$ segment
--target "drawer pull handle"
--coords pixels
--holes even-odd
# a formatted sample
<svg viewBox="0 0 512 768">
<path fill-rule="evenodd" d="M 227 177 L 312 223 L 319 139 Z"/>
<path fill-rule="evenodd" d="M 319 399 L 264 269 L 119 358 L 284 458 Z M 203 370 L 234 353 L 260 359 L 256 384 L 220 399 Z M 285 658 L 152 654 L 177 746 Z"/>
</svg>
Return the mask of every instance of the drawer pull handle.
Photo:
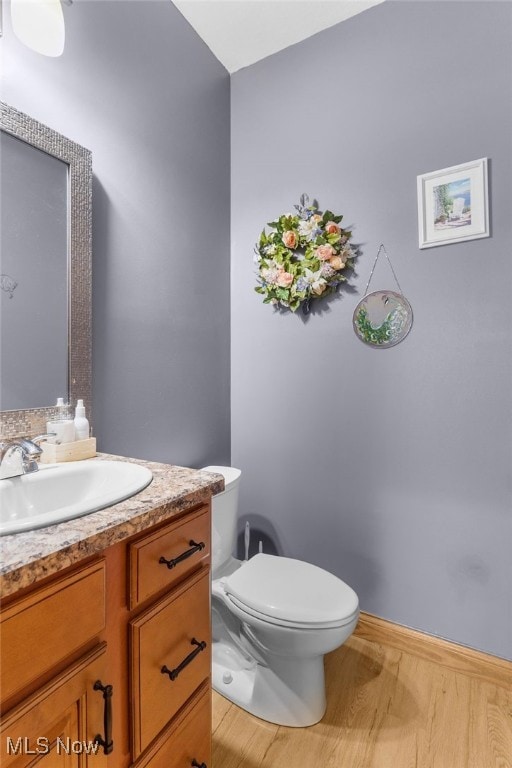
<svg viewBox="0 0 512 768">
<path fill-rule="evenodd" d="M 194 768 L 207 768 L 207 764 L 203 762 L 202 763 L 198 763 L 194 757 L 190 765 Z"/>
<path fill-rule="evenodd" d="M 103 685 L 100 680 L 96 680 L 93 686 L 93 690 L 98 690 L 103 692 L 104 706 L 104 728 L 105 738 L 103 739 L 101 735 L 97 734 L 94 739 L 94 743 L 103 747 L 104 753 L 107 755 L 113 753 L 112 726 L 112 703 L 113 685 Z"/>
<path fill-rule="evenodd" d="M 192 555 L 196 552 L 204 549 L 206 545 L 202 541 L 198 543 L 191 539 L 189 542 L 190 549 L 188 549 L 181 554 L 175 558 L 171 559 L 167 559 L 162 556 L 159 560 L 159 564 L 165 564 L 168 569 L 172 569 L 181 562 L 186 559 Z"/>
<path fill-rule="evenodd" d="M 194 637 L 190 644 L 197 646 L 194 651 L 187 655 L 177 667 L 173 669 L 169 669 L 166 665 L 162 666 L 161 671 L 162 674 L 168 674 L 171 681 L 176 680 L 181 671 L 200 653 L 207 647 L 207 643 L 204 641 L 197 641 Z"/>
</svg>

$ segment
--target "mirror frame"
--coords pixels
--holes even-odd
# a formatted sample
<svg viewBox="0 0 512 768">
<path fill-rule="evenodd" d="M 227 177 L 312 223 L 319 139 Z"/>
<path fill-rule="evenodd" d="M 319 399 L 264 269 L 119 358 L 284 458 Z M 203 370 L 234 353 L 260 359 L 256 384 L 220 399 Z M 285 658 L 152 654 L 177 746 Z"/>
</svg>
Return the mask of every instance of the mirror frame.
<svg viewBox="0 0 512 768">
<path fill-rule="evenodd" d="M 0 101 L 0 129 L 57 158 L 68 165 L 67 215 L 68 219 L 68 384 L 67 399 L 73 406 L 78 398 L 83 398 L 88 418 L 92 423 L 92 152 L 20 111 Z M 46 421 L 55 415 L 54 405 L 48 407 L 9 411 L 0 411 L 0 435 L 4 437 L 31 436 L 46 431 Z M 61 394 L 56 391 L 55 398 Z"/>
</svg>

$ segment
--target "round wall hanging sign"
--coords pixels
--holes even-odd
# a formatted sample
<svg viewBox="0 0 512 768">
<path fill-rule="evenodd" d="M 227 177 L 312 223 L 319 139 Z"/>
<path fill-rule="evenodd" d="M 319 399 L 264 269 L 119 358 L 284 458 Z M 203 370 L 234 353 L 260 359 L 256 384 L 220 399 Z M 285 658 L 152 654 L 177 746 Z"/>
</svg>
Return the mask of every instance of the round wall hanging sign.
<svg viewBox="0 0 512 768">
<path fill-rule="evenodd" d="M 365 343 L 371 346 L 381 348 L 388 348 L 397 344 L 405 338 L 411 329 L 413 318 L 412 308 L 406 298 L 399 292 L 381 290 L 365 295 L 356 307 L 353 316 L 353 325 L 356 335 Z"/>
<path fill-rule="evenodd" d="M 363 342 L 374 348 L 389 348 L 401 342 L 408 334 L 412 325 L 413 315 L 411 306 L 403 294 L 401 287 L 386 250 L 385 245 L 381 244 L 376 255 L 363 297 L 356 306 L 353 316 L 353 328 L 358 338 Z M 398 292 L 387 290 L 383 290 L 367 293 L 379 258 L 383 251 L 398 288 Z"/>
</svg>

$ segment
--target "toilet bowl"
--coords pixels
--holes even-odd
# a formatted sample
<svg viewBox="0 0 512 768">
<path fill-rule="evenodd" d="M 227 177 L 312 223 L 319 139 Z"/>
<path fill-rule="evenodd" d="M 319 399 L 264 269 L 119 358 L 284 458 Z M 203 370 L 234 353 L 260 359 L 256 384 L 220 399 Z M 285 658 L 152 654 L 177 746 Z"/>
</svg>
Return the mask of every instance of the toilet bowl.
<svg viewBox="0 0 512 768">
<path fill-rule="evenodd" d="M 323 656 L 343 644 L 355 629 L 359 614 L 358 598 L 355 592 L 339 578 L 321 568 L 303 561 L 261 553 L 244 562 L 233 558 L 236 536 L 238 490 L 241 472 L 233 468 L 210 466 L 203 470 L 223 474 L 225 481 L 225 491 L 212 498 L 212 682 L 214 689 L 242 708 L 263 719 L 281 725 L 300 727 L 314 724 L 324 716 L 326 705 Z"/>
</svg>

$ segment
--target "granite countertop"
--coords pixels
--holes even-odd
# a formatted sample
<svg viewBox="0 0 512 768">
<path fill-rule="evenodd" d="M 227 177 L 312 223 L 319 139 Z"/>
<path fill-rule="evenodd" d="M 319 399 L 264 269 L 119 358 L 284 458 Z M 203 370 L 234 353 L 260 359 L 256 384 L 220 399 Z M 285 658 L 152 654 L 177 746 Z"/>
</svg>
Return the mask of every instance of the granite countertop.
<svg viewBox="0 0 512 768">
<path fill-rule="evenodd" d="M 105 454 L 99 454 L 89 461 L 113 460 L 133 462 L 149 468 L 153 474 L 153 480 L 147 487 L 129 499 L 101 510 L 73 520 L 30 531 L 0 537 L 0 596 L 5 597 L 42 579 L 105 549 L 112 545 L 208 500 L 211 494 L 216 494 L 224 489 L 224 478 L 220 475 L 188 468 Z"/>
</svg>

